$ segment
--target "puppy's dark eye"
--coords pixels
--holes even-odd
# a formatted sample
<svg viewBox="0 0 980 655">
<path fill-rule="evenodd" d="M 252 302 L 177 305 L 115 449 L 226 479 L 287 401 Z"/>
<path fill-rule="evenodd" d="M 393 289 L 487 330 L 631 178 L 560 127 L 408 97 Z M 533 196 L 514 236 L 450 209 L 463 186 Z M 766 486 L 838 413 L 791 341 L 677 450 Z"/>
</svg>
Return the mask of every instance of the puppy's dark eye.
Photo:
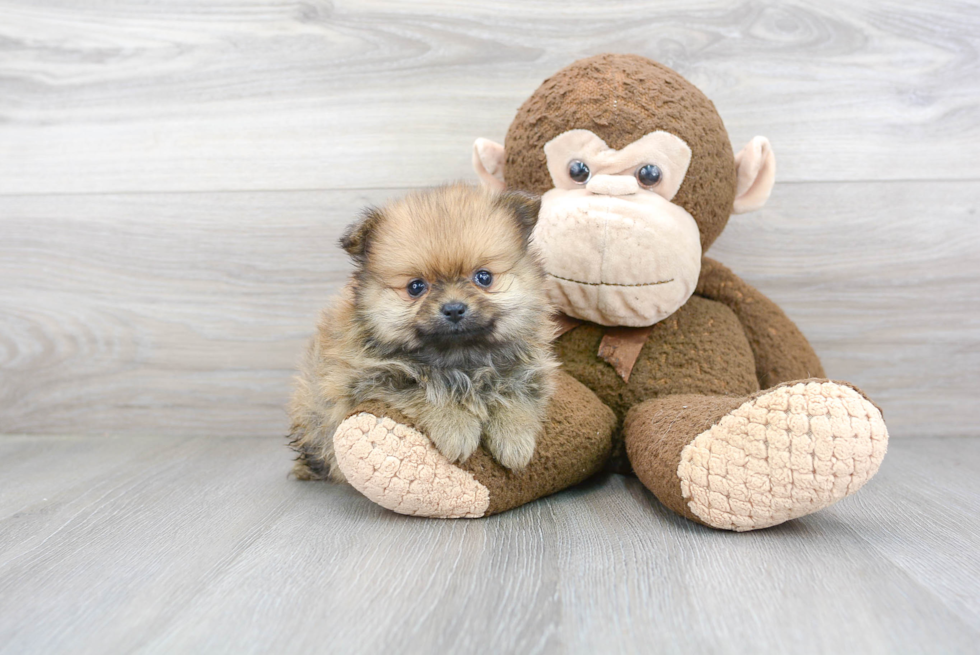
<svg viewBox="0 0 980 655">
<path fill-rule="evenodd" d="M 488 271 L 484 269 L 480 269 L 474 274 L 473 279 L 478 286 L 486 288 L 491 286 L 493 282 L 493 275 Z"/>
<path fill-rule="evenodd" d="M 648 188 L 657 185 L 663 177 L 661 169 L 657 165 L 651 164 L 647 164 L 636 170 L 636 178 L 640 185 Z"/>
<path fill-rule="evenodd" d="M 421 296 L 428 288 L 428 284 L 423 279 L 412 279 L 407 285 L 407 291 L 410 297 L 417 298 Z"/>
<path fill-rule="evenodd" d="M 589 181 L 591 174 L 589 167 L 583 162 L 579 160 L 575 160 L 570 162 L 568 170 L 570 178 L 578 184 L 584 184 Z"/>
</svg>

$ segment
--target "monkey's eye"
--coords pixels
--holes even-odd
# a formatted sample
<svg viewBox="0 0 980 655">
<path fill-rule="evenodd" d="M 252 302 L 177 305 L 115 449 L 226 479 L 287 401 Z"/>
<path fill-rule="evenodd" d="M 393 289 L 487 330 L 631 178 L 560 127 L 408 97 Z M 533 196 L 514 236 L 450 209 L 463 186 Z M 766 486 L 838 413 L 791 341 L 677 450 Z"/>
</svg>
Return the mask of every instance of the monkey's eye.
<svg viewBox="0 0 980 655">
<path fill-rule="evenodd" d="M 653 164 L 647 164 L 638 169 L 635 174 L 637 180 L 641 186 L 649 188 L 658 184 L 661 180 L 663 176 L 660 168 Z"/>
<path fill-rule="evenodd" d="M 569 165 L 568 170 L 570 178 L 577 184 L 584 184 L 588 182 L 591 177 L 591 172 L 588 166 L 583 162 L 579 160 L 573 160 Z"/>
<path fill-rule="evenodd" d="M 486 288 L 490 287 L 493 282 L 493 277 L 491 273 L 484 269 L 480 269 L 474 274 L 473 279 L 474 283 L 481 287 Z"/>
<path fill-rule="evenodd" d="M 428 284 L 422 279 L 412 279 L 407 285 L 406 289 L 410 297 L 417 298 L 424 294 L 428 288 Z"/>
</svg>

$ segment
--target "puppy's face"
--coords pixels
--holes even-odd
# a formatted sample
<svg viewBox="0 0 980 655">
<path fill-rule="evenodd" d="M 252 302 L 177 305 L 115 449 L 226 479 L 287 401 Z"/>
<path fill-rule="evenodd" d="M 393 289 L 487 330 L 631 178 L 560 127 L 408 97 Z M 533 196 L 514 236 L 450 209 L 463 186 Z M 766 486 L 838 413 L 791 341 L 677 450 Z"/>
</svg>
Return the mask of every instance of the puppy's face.
<svg viewBox="0 0 980 655">
<path fill-rule="evenodd" d="M 539 320 L 546 303 L 542 290 L 542 272 L 535 254 L 528 251 L 528 239 L 537 216 L 538 201 L 517 193 L 496 195 L 481 188 L 457 185 L 408 196 L 381 209 L 368 212 L 362 222 L 352 227 L 341 242 L 358 264 L 356 303 L 357 316 L 377 343 L 392 349 L 444 351 L 521 339 L 531 322 Z"/>
</svg>

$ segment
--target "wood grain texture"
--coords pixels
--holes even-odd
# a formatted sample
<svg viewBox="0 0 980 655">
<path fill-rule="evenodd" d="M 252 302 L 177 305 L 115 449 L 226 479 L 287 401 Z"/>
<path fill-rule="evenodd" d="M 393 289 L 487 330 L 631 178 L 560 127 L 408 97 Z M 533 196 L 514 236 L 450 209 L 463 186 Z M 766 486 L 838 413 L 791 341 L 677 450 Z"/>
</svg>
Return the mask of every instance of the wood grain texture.
<svg viewBox="0 0 980 655">
<path fill-rule="evenodd" d="M 980 145 L 980 85 L 978 43 L 980 8 L 975 2 L 724 2 L 705 0 L 683 3 L 569 1 L 471 3 L 343 0 L 280 3 L 263 0 L 68 3 L 2 0 L 0 28 L 0 194 L 33 193 L 413 187 L 468 175 L 471 143 L 478 135 L 500 140 L 519 105 L 544 78 L 577 58 L 609 51 L 639 53 L 675 67 L 714 100 L 739 146 L 761 132 L 773 141 L 783 181 L 978 179 L 980 159 L 971 155 Z"/>
<path fill-rule="evenodd" d="M 336 244 L 341 229 L 363 205 L 385 195 L 341 192 L 322 194 L 228 194 L 0 199 L 0 270 L 0 431 L 63 431 L 73 425 L 84 431 L 147 432 L 157 427 L 171 433 L 276 434 L 285 430 L 284 403 L 289 394 L 289 380 L 314 325 L 318 312 L 346 275 L 347 265 Z"/>
<path fill-rule="evenodd" d="M 312 331 L 317 313 L 344 281 L 348 266 L 335 240 L 364 204 L 382 202 L 399 190 L 227 194 L 151 194 L 0 197 L 0 432 L 258 435 L 283 434 L 290 377 Z M 980 198 L 977 184 L 960 182 L 809 184 L 781 184 L 764 212 L 735 217 L 711 253 L 779 303 L 810 337 L 831 376 L 860 385 L 882 406 L 894 437 L 972 435 L 980 421 L 976 392 L 980 383 L 980 224 L 975 217 Z"/>
<path fill-rule="evenodd" d="M 211 0 L 124 1 L 0 0 L 0 433 L 31 433 L 0 438 L 0 653 L 502 652 L 543 653 L 975 652 L 980 634 L 980 402 L 980 158 L 980 7 L 974 2 L 719 2 L 456 2 Z M 424 521 L 387 513 L 346 487 L 290 481 L 284 407 L 292 373 L 319 311 L 349 270 L 335 240 L 360 208 L 416 187 L 471 176 L 469 157 L 474 137 L 502 138 L 518 106 L 545 77 L 578 58 L 606 51 L 639 53 L 673 66 L 714 100 L 737 148 L 758 133 L 771 138 L 780 164 L 776 192 L 764 211 L 735 218 L 711 252 L 780 304 L 810 338 L 832 376 L 862 385 L 883 408 L 894 439 L 880 474 L 859 494 L 811 517 L 763 532 L 740 535 L 711 531 L 669 514 L 635 479 L 610 476 L 487 520 Z"/>
<path fill-rule="evenodd" d="M 273 439 L 0 437 L 0 622 L 0 653 L 92 653 L 427 652 L 574 653 L 619 652 L 809 653 L 974 652 L 980 633 L 980 568 L 974 556 L 980 546 L 980 439 L 911 439 L 895 443 L 879 474 L 861 494 L 814 515 L 763 532 L 740 534 L 714 531 L 681 519 L 661 507 L 635 479 L 610 476 L 490 519 L 449 521 L 418 519 L 387 513 L 347 487 L 287 480 L 289 452 Z M 63 462 L 94 463 L 84 474 L 69 472 Z M 10 498 L 6 489 L 30 489 Z"/>
</svg>

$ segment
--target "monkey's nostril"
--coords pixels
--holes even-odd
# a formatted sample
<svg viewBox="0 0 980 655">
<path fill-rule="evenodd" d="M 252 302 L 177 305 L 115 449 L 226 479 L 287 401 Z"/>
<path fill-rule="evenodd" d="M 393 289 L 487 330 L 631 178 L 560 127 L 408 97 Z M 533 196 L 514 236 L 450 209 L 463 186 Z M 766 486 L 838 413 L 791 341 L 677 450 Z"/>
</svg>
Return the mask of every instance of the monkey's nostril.
<svg viewBox="0 0 980 655">
<path fill-rule="evenodd" d="M 441 311 L 444 317 L 452 323 L 457 323 L 462 320 L 467 310 L 467 307 L 463 302 L 456 302 L 446 303 L 441 307 Z"/>
</svg>

